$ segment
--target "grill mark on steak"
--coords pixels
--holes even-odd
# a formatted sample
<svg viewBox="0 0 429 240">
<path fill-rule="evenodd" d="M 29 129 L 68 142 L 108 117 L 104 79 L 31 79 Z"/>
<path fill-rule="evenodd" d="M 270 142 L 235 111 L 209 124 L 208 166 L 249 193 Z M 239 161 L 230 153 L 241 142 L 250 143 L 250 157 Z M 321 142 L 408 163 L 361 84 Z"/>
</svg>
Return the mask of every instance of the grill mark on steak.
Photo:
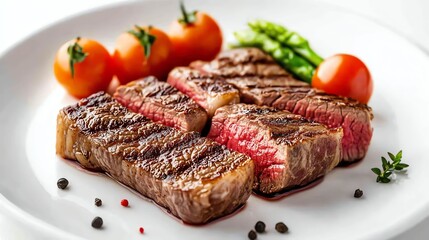
<svg viewBox="0 0 429 240">
<path fill-rule="evenodd" d="M 149 120 L 142 116 L 129 113 L 127 109 L 119 107 L 112 103 L 111 99 L 107 98 L 102 92 L 95 94 L 93 98 L 89 99 L 85 99 L 79 102 L 79 107 L 71 106 L 64 108 L 64 112 L 66 112 L 70 118 L 72 120 L 76 121 L 76 126 L 84 132 L 87 133 L 94 133 L 99 131 L 112 130 L 121 127 L 126 127 L 138 122 L 147 122 Z M 89 121 L 85 120 L 96 114 L 98 118 L 93 118 Z M 98 106 L 99 104 L 100 108 L 94 106 Z"/>
<path fill-rule="evenodd" d="M 310 86 L 306 83 L 295 79 L 290 76 L 286 75 L 287 76 L 244 76 L 238 77 L 228 76 L 224 76 L 226 82 L 241 90 L 241 91 L 255 88 L 276 87 L 308 87 Z"/>
<path fill-rule="evenodd" d="M 356 110 L 360 110 L 369 113 L 371 119 L 373 118 L 372 109 L 365 104 L 360 103 L 354 99 L 328 94 L 322 91 L 316 89 L 310 88 L 269 88 L 257 89 L 255 88 L 250 92 L 255 93 L 256 97 L 262 89 L 262 93 L 274 92 L 281 97 L 289 97 L 292 99 L 296 99 L 310 101 L 314 101 L 318 103 L 332 104 L 336 106 L 341 110 L 345 108 L 350 108 Z M 279 98 L 277 100 L 271 103 L 272 106 L 282 108 L 288 108 L 284 101 Z M 292 110 L 296 111 L 295 106 Z"/>
<path fill-rule="evenodd" d="M 153 121 L 184 131 L 194 131 L 201 132 L 205 125 L 207 120 L 207 114 L 204 109 L 187 96 L 171 86 L 167 83 L 159 81 L 153 77 L 148 77 L 144 79 L 131 82 L 124 86 L 120 86 L 116 91 L 114 97 L 122 104 L 131 110 L 142 114 Z"/>
<path fill-rule="evenodd" d="M 135 151 L 123 156 L 125 160 L 126 159 L 130 161 L 139 161 L 144 162 L 150 159 L 155 157 L 164 155 L 179 148 L 182 149 L 185 147 L 192 147 L 189 143 L 198 138 L 198 134 L 194 133 L 189 133 L 183 134 L 179 132 L 175 131 L 170 128 L 164 126 L 155 130 L 149 131 L 144 135 L 143 135 L 129 145 L 125 144 L 121 146 L 124 149 L 136 147 L 140 149 L 140 151 L 136 152 Z M 154 171 L 153 174 L 157 175 Z M 128 151 L 124 151 L 125 153 Z"/>
<path fill-rule="evenodd" d="M 264 63 L 273 64 L 275 63 L 274 59 L 270 56 L 255 48 L 238 48 L 220 52 L 215 61 L 209 62 L 213 64 L 217 64 L 217 68 L 225 66 L 233 66 L 240 65 L 248 63 L 252 64 L 255 63 Z M 197 63 L 202 61 L 196 61 Z M 282 69 L 284 73 L 285 71 Z"/>
<path fill-rule="evenodd" d="M 193 151 L 194 146 L 201 145 L 205 147 L 201 149 L 209 148 L 210 147 L 204 139 L 195 138 L 190 140 L 190 143 L 186 143 L 183 141 L 179 141 L 179 144 L 170 148 L 166 146 L 159 150 L 157 154 L 150 158 L 140 161 L 140 165 L 145 168 L 149 171 L 155 176 L 164 180 L 168 180 L 169 182 L 173 182 L 179 178 L 183 179 L 187 179 L 189 174 L 184 174 L 188 169 L 192 169 L 193 165 L 201 165 L 200 157 L 196 156 L 192 156 L 192 161 L 179 161 L 176 159 L 182 159 L 181 156 L 183 153 L 182 151 Z M 219 172 L 211 172 L 212 176 L 208 176 L 214 178 L 219 176 Z M 155 164 L 152 162 L 157 160 L 156 156 L 160 156 L 157 158 L 162 160 Z M 181 147 L 179 148 L 183 150 L 181 151 L 177 148 Z M 235 164 L 234 167 L 238 167 Z M 207 167 L 206 165 L 201 167 Z M 196 175 L 199 173 L 195 173 Z"/>
<path fill-rule="evenodd" d="M 272 59 L 272 57 L 255 48 L 239 48 L 237 49 L 233 49 L 221 52 L 216 59 L 210 62 L 196 61 L 190 64 L 190 67 L 198 70 L 205 74 L 210 74 L 218 76 L 234 77 L 235 76 L 277 76 L 290 77 L 292 76 L 288 73 Z"/>
<path fill-rule="evenodd" d="M 99 135 L 97 135 L 99 142 L 105 146 L 109 147 L 112 145 L 118 145 L 118 142 L 125 145 L 132 142 L 137 143 L 144 144 L 153 139 L 156 139 L 161 133 L 165 136 L 172 132 L 171 129 L 165 126 L 151 123 L 153 122 L 149 122 L 143 126 L 140 124 L 134 124 L 125 128 L 111 129 L 108 130 L 113 134 L 107 134 L 103 132 Z"/>
<path fill-rule="evenodd" d="M 199 61 L 191 63 L 190 67 L 199 71 L 204 74 L 210 75 L 211 74 L 218 76 L 225 76 L 229 77 L 234 76 L 238 77 L 243 76 L 252 76 L 256 75 L 265 76 L 289 76 L 280 66 L 275 63 L 258 62 L 252 63 L 243 63 L 239 65 L 235 65 L 230 63 L 214 62 L 204 62 Z"/>
<path fill-rule="evenodd" d="M 224 171 L 228 171 L 236 165 L 239 161 L 232 161 L 228 164 L 219 164 L 227 151 L 229 154 L 229 151 L 225 147 L 217 144 L 213 144 L 207 146 L 204 151 L 203 150 L 195 162 L 182 172 L 184 176 L 192 176 L 193 179 L 198 179 L 209 176 L 206 176 L 206 171 L 202 171 L 200 168 L 205 167 L 209 169 L 216 170 L 213 172 L 217 173 L 209 177 L 211 178 L 219 177 Z M 198 175 L 194 173 L 203 173 Z"/>
<path fill-rule="evenodd" d="M 183 78 L 187 81 L 201 83 L 201 87 L 205 90 L 209 90 L 209 88 L 213 89 L 213 92 L 234 91 L 236 89 L 229 85 L 230 84 L 225 84 L 222 77 L 217 77 L 207 76 L 202 74 L 201 75 L 199 71 L 196 71 L 186 67 L 179 67 L 174 69 L 172 75 L 178 74 L 176 75 L 182 78 Z M 210 85 L 215 85 L 213 86 Z"/>
<path fill-rule="evenodd" d="M 236 104 L 219 108 L 212 120 L 212 126 L 208 137 L 212 138 L 231 149 L 247 154 L 254 160 L 256 167 L 255 172 L 256 182 L 253 190 L 267 194 L 275 193 L 291 187 L 304 185 L 327 173 L 339 163 L 341 153 L 340 149 L 342 133 L 342 129 L 329 129 L 323 125 L 309 121 L 298 115 L 268 107 L 242 104 Z"/>
<path fill-rule="evenodd" d="M 253 181 L 253 163 L 250 158 L 236 152 L 230 151 L 209 139 L 198 137 L 198 133 L 192 132 L 183 133 L 175 129 L 157 124 L 138 114 L 130 112 L 107 94 L 99 93 L 82 100 L 77 104 L 61 109 L 57 119 L 57 138 L 56 151 L 62 157 L 78 161 L 84 167 L 90 169 L 99 169 L 106 172 L 115 179 L 132 188 L 169 210 L 175 215 L 189 223 L 200 224 L 230 213 L 246 201 L 250 195 Z"/>
<path fill-rule="evenodd" d="M 186 75 L 186 81 L 193 82 L 197 85 L 203 90 L 208 92 L 212 94 L 218 93 L 222 93 L 231 91 L 235 92 L 237 90 L 227 83 L 226 85 L 221 77 L 213 77 L 205 76 L 198 73 L 200 72 L 193 71 L 190 69 L 189 69 L 182 68 L 177 70 L 181 72 L 185 77 Z"/>
<path fill-rule="evenodd" d="M 218 61 L 228 62 L 232 65 L 236 65 L 244 63 L 253 63 L 258 62 L 271 63 L 275 63 L 274 59 L 270 56 L 264 53 L 258 49 L 256 48 L 235 48 L 237 49 L 232 49 L 228 51 L 224 51 L 219 54 L 217 58 Z"/>
</svg>

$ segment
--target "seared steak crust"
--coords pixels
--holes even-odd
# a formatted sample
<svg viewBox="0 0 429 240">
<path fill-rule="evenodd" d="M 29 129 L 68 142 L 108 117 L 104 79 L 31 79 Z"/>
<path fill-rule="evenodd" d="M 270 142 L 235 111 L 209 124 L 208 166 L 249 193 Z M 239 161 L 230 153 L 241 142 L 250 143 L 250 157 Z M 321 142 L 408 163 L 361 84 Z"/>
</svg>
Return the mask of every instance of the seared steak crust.
<svg viewBox="0 0 429 240">
<path fill-rule="evenodd" d="M 289 75 L 283 76 L 253 76 L 231 77 L 224 77 L 226 82 L 232 85 L 240 91 L 241 97 L 244 97 L 243 94 L 246 91 L 256 88 L 279 87 L 293 87 L 291 88 L 300 87 L 310 87 L 307 83 L 297 80 L 293 78 Z"/>
<path fill-rule="evenodd" d="M 158 122 L 164 125 L 173 127 L 183 131 L 195 131 L 200 132 L 204 127 L 207 120 L 207 114 L 204 109 L 203 109 L 191 99 L 167 83 L 159 81 L 153 77 L 148 77 L 144 79 L 135 81 L 123 86 L 118 87 L 114 96 L 120 103 L 131 110 L 142 114 L 153 121 Z"/>
<path fill-rule="evenodd" d="M 82 100 L 77 104 L 61 109 L 57 119 L 57 139 L 56 152 L 62 157 L 78 161 L 85 168 L 105 171 L 115 179 L 134 189 L 169 210 L 184 221 L 193 224 L 201 224 L 234 211 L 239 205 L 244 204 L 250 195 L 253 181 L 253 163 L 249 158 L 241 154 L 230 151 L 224 147 L 206 138 L 200 138 L 197 133 L 193 132 L 184 133 L 175 129 L 152 122 L 141 115 L 129 111 L 108 95 L 103 93 L 99 93 Z"/>
<path fill-rule="evenodd" d="M 213 139 L 229 148 L 248 155 L 255 161 L 255 175 L 256 179 L 254 189 L 265 194 L 272 194 L 292 187 L 304 185 L 326 174 L 338 164 L 341 158 L 341 146 L 342 128 L 329 129 L 324 125 L 308 121 L 301 116 L 267 107 L 243 104 L 236 104 L 222 107 L 217 110 L 212 122 L 212 126 L 208 137 Z"/>
<path fill-rule="evenodd" d="M 196 61 L 190 64 L 190 68 L 195 68 L 203 73 L 212 74 L 219 76 L 250 76 L 254 75 L 263 76 L 291 76 L 287 72 L 274 61 L 270 56 L 255 48 L 239 48 L 221 52 L 215 60 L 208 62 Z"/>
</svg>

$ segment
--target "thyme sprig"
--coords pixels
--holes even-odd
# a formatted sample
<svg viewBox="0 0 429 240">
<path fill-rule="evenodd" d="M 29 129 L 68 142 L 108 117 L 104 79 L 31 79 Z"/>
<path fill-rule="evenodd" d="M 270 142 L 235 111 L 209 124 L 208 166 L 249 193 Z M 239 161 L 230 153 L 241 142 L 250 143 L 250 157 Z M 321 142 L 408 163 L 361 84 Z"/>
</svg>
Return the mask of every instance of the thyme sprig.
<svg viewBox="0 0 429 240">
<path fill-rule="evenodd" d="M 379 182 L 384 183 L 388 183 L 391 181 L 390 177 L 394 171 L 402 171 L 406 169 L 410 165 L 401 162 L 402 160 L 402 150 L 395 155 L 389 152 L 388 151 L 389 158 L 390 156 L 391 161 L 382 156 L 381 158 L 382 164 L 382 169 L 378 168 L 374 168 L 370 169 L 377 175 L 377 177 L 376 181 Z"/>
</svg>

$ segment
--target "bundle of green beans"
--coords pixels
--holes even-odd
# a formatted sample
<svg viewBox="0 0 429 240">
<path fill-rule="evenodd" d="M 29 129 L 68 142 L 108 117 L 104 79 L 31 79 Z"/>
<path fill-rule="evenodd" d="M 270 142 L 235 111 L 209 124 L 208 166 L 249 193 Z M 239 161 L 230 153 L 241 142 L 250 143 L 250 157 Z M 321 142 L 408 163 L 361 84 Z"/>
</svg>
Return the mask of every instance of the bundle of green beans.
<svg viewBox="0 0 429 240">
<path fill-rule="evenodd" d="M 324 60 L 310 48 L 308 41 L 298 34 L 289 30 L 282 26 L 274 23 L 263 20 L 256 20 L 248 23 L 250 29 L 236 32 L 234 34 L 240 46 L 247 47 L 256 47 L 261 49 L 271 55 L 278 63 L 304 81 L 310 83 L 316 67 Z"/>
</svg>

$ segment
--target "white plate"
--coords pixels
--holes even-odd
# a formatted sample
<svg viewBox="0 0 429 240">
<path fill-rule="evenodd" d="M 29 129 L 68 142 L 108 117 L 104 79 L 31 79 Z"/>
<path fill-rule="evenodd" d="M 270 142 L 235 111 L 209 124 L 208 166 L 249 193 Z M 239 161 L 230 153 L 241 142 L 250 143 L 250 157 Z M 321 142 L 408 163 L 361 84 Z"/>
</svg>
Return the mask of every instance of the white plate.
<svg viewBox="0 0 429 240">
<path fill-rule="evenodd" d="M 134 24 L 152 24 L 166 28 L 169 22 L 178 16 L 177 2 L 169 1 L 130 2 L 93 11 L 63 21 L 41 31 L 13 48 L 0 58 L 0 100 L 3 104 L 0 108 L 0 149 L 2 156 L 0 163 L 0 200 L 2 210 L 48 233 L 52 238 L 123 239 L 243 239 L 258 219 L 267 222 L 268 232 L 259 239 L 279 239 L 279 234 L 272 228 L 277 221 L 284 221 L 290 229 L 287 239 L 380 239 L 392 237 L 411 227 L 428 215 L 429 201 L 427 170 L 429 166 L 425 152 L 429 147 L 426 135 L 429 131 L 426 121 L 428 114 L 426 110 L 429 103 L 427 96 L 429 58 L 417 48 L 388 30 L 368 20 L 336 8 L 309 1 L 213 1 L 188 1 L 189 9 L 200 9 L 209 12 L 219 21 L 228 40 L 232 40 L 231 33 L 244 27 L 247 20 L 259 17 L 283 23 L 309 39 L 316 50 L 325 56 L 341 52 L 355 54 L 365 61 L 371 69 L 375 83 L 374 95 L 370 103 L 374 110 L 374 135 L 369 152 L 363 162 L 351 168 L 338 168 L 328 175 L 320 185 L 278 201 L 265 201 L 252 196 L 243 211 L 225 220 L 198 227 L 184 225 L 171 218 L 156 206 L 140 198 L 108 178 L 89 174 L 72 167 L 56 156 L 54 148 L 56 114 L 60 108 L 75 101 L 66 95 L 55 81 L 52 72 L 52 64 L 55 51 L 66 40 L 79 36 L 97 39 L 111 47 L 116 37 Z M 411 165 L 408 174 L 400 175 L 390 184 L 375 183 L 375 176 L 369 168 L 380 165 L 380 157 L 388 151 L 397 152 L 401 148 L 404 152 L 404 161 Z M 96 230 L 90 227 L 91 220 L 98 215 L 104 218 L 104 229 Z M 61 176 L 70 180 L 70 188 L 65 191 L 57 190 L 56 182 Z M 362 199 L 352 198 L 355 188 L 362 188 L 365 194 Z M 123 197 L 130 201 L 131 208 L 122 208 L 119 203 Z M 100 197 L 104 203 L 99 209 L 93 205 L 94 197 Z M 147 230 L 143 237 L 137 230 L 141 225 Z"/>
</svg>

